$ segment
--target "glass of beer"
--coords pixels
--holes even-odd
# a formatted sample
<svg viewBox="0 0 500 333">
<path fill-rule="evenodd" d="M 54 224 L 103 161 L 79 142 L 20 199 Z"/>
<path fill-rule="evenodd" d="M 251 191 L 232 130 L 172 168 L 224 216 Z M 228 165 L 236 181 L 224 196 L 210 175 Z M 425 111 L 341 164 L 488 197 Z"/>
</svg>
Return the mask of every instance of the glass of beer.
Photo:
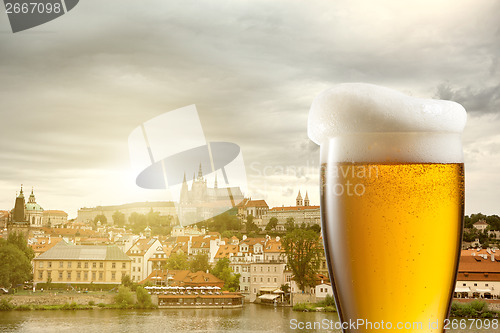
<svg viewBox="0 0 500 333">
<path fill-rule="evenodd" d="M 310 138 L 320 145 L 321 172 L 320 183 L 322 226 L 326 257 L 338 312 L 345 332 L 395 331 L 400 332 L 444 332 L 443 325 L 448 315 L 455 284 L 462 236 L 464 207 L 464 171 L 461 136 L 466 120 L 466 113 L 462 105 L 449 101 L 433 100 L 410 97 L 390 89 L 366 84 L 340 84 L 320 94 L 313 102 L 309 117 L 308 133 Z"/>
</svg>

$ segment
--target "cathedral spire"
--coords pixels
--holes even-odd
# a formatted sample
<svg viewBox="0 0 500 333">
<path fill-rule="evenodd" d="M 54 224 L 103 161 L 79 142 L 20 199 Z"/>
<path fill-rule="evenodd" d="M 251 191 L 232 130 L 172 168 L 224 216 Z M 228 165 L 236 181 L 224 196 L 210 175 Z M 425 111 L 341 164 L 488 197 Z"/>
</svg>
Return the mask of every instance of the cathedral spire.
<svg viewBox="0 0 500 333">
<path fill-rule="evenodd" d="M 304 200 L 304 206 L 309 206 L 310 204 L 310 202 L 308 197 L 308 193 L 306 190 L 306 194 Z"/>
<path fill-rule="evenodd" d="M 296 206 L 303 206 L 303 200 L 299 189 L 298 195 L 296 199 Z"/>
<path fill-rule="evenodd" d="M 198 174 L 198 178 L 201 179 L 203 176 L 202 169 L 202 165 L 200 162 Z"/>
<path fill-rule="evenodd" d="M 21 184 L 21 187 L 19 195 L 20 198 L 24 198 L 23 189 L 23 184 Z"/>
</svg>

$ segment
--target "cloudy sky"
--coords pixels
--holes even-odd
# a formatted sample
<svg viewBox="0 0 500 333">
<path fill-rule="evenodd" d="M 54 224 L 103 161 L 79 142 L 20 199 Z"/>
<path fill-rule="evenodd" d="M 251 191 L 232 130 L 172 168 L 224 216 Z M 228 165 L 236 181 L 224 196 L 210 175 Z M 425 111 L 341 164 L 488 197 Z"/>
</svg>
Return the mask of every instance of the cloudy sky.
<svg viewBox="0 0 500 333">
<path fill-rule="evenodd" d="M 137 189 L 131 172 L 127 141 L 129 133 L 140 124 L 162 113 L 196 103 L 207 141 L 232 141 L 241 147 L 248 175 L 249 197 L 266 200 L 270 206 L 293 205 L 297 190 L 308 191 L 313 204 L 318 204 L 318 148 L 306 137 L 307 115 L 312 100 L 321 91 L 339 82 L 367 82 L 387 86 L 415 96 L 449 99 L 462 103 L 468 111 L 468 123 L 464 136 L 467 188 L 466 213 L 499 214 L 500 174 L 500 44 L 499 1 L 355 1 L 217 1 L 174 1 L 82 0 L 71 12 L 51 22 L 24 32 L 12 33 L 5 13 L 0 13 L 0 209 L 10 210 L 21 183 L 28 192 L 34 186 L 38 202 L 46 209 L 64 209 L 74 218 L 79 207 L 162 199 L 169 196 L 165 191 Z"/>
</svg>

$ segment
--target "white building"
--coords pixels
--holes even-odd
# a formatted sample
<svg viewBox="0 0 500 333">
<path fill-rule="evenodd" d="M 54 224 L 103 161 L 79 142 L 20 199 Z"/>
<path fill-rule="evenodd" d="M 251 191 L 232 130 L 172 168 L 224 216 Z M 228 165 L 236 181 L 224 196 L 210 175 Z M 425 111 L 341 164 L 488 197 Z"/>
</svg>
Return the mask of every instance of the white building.
<svg viewBox="0 0 500 333">
<path fill-rule="evenodd" d="M 314 224 L 321 225 L 321 221 L 320 206 L 311 206 L 308 197 L 307 192 L 304 201 L 302 198 L 300 191 L 299 192 L 296 201 L 296 206 L 290 206 L 274 207 L 268 210 L 267 214 L 262 217 L 262 226 L 265 227 L 273 217 L 277 218 L 278 222 L 276 230 L 284 231 L 286 222 L 289 218 L 293 218 L 295 225 L 300 225 L 303 223 L 307 225 L 312 225 Z"/>
<path fill-rule="evenodd" d="M 500 251 L 490 249 L 484 250 L 473 250 L 462 250 L 456 284 L 455 291 L 455 297 L 462 298 L 487 298 L 500 299 Z"/>
<path fill-rule="evenodd" d="M 154 238 L 141 238 L 137 240 L 127 252 L 126 255 L 132 259 L 130 276 L 132 281 L 139 282 L 147 278 L 152 271 L 152 264 L 150 260 L 157 251 L 162 251 L 162 247 L 161 243 L 158 239 Z"/>
</svg>

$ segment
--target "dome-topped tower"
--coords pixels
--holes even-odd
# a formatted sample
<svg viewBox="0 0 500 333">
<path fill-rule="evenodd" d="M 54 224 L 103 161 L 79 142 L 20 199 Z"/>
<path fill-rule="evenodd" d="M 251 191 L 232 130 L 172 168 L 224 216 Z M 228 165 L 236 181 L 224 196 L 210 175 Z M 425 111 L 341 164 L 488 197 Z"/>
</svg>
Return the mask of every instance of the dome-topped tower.
<svg viewBox="0 0 500 333">
<path fill-rule="evenodd" d="M 25 212 L 27 219 L 32 226 L 42 226 L 43 214 L 44 209 L 37 203 L 36 204 L 36 199 L 35 197 L 33 187 L 30 195 L 28 201 L 25 206 Z"/>
</svg>

